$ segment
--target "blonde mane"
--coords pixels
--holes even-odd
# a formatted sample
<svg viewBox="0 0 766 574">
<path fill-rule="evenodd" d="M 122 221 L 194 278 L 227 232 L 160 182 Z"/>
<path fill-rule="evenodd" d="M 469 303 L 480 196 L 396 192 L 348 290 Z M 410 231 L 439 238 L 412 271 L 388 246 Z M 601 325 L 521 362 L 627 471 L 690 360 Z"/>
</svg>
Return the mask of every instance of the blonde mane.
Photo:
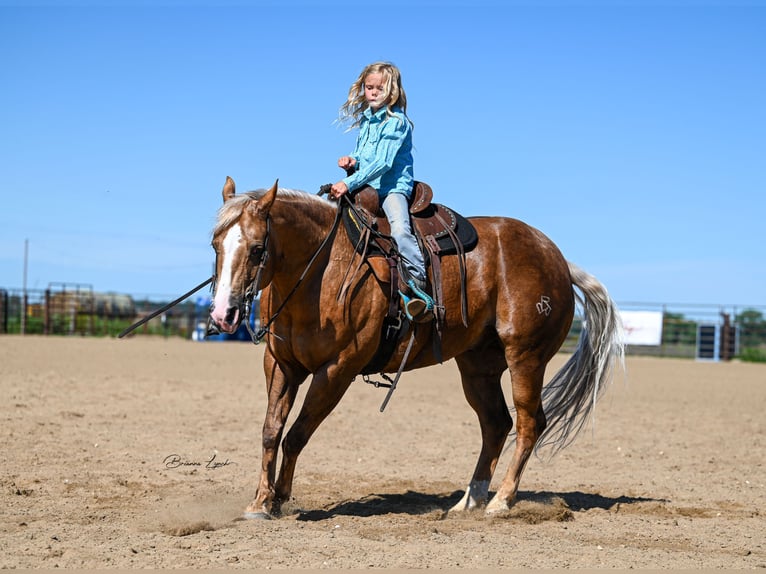
<svg viewBox="0 0 766 574">
<path fill-rule="evenodd" d="M 224 203 L 218 211 L 216 223 L 212 232 L 213 236 L 228 228 L 240 218 L 245 207 L 252 201 L 258 201 L 266 192 L 265 188 L 236 195 Z M 277 192 L 277 201 L 303 204 L 329 210 L 335 210 L 334 204 L 316 195 L 301 191 L 289 189 L 279 188 Z"/>
</svg>

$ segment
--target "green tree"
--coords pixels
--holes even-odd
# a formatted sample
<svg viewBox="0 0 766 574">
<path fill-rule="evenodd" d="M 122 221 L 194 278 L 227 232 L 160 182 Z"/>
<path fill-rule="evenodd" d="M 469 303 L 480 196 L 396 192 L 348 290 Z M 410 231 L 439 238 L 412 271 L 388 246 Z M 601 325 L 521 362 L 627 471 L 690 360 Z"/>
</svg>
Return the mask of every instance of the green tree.
<svg viewBox="0 0 766 574">
<path fill-rule="evenodd" d="M 663 344 L 677 345 L 680 344 L 694 344 L 696 340 L 696 334 L 697 326 L 696 322 L 686 319 L 683 314 L 665 312 L 663 318 L 663 329 L 662 340 Z"/>
<path fill-rule="evenodd" d="M 735 324 L 740 328 L 740 348 L 756 348 L 762 345 L 766 344 L 766 321 L 764 318 L 763 313 L 755 309 L 749 308 L 736 315 L 735 320 Z"/>
</svg>

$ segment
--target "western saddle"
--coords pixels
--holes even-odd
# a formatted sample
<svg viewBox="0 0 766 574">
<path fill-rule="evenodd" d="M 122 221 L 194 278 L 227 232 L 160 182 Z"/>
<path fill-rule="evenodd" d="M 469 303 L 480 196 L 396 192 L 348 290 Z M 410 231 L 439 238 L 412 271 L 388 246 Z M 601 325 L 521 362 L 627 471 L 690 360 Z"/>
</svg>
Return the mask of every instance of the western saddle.
<svg viewBox="0 0 766 574">
<path fill-rule="evenodd" d="M 400 307 L 400 258 L 390 235 L 390 226 L 381 207 L 378 194 L 374 188 L 367 186 L 354 193 L 342 206 L 342 216 L 347 233 L 361 257 L 353 273 L 350 266 L 344 279 L 344 287 L 339 294 L 339 299 L 343 298 L 350 282 L 347 278 L 355 276 L 365 261 L 381 284 L 389 284 L 389 302 L 387 314 L 384 321 L 381 343 L 377 354 L 365 368 L 363 374 L 380 372 L 392 355 L 407 320 Z M 446 255 L 457 255 L 461 289 L 461 310 L 463 323 L 467 327 L 466 254 L 476 245 L 478 238 L 474 227 L 468 220 L 448 207 L 433 202 L 433 191 L 428 184 L 416 181 L 410 203 L 410 211 L 413 229 L 425 258 L 428 280 L 435 303 L 435 315 L 434 326 L 440 342 L 445 313 L 444 300 L 442 289 L 442 273 L 441 258 Z M 441 346 L 435 341 L 435 349 Z"/>
</svg>

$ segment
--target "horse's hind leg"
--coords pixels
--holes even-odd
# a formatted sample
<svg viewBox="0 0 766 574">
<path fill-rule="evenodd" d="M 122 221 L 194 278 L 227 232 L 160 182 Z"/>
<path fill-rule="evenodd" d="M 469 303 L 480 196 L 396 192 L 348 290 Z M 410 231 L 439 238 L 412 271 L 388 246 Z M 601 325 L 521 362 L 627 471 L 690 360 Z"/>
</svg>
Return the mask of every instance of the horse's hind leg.
<svg viewBox="0 0 766 574">
<path fill-rule="evenodd" d="M 484 351 L 471 351 L 456 358 L 460 372 L 465 397 L 478 416 L 482 435 L 482 448 L 470 483 L 462 499 L 449 512 L 463 511 L 485 504 L 488 496 L 489 486 L 505 441 L 512 427 L 513 422 L 508 410 L 501 386 L 501 376 L 507 367 L 502 352 Z"/>
<path fill-rule="evenodd" d="M 514 453 L 507 472 L 498 491 L 487 506 L 486 512 L 491 513 L 501 511 L 509 508 L 516 496 L 523 471 L 537 441 L 546 426 L 545 416 L 542 408 L 541 395 L 544 377 L 545 365 L 528 359 L 527 362 L 511 364 L 512 391 L 514 404 L 516 411 L 516 441 Z"/>
</svg>

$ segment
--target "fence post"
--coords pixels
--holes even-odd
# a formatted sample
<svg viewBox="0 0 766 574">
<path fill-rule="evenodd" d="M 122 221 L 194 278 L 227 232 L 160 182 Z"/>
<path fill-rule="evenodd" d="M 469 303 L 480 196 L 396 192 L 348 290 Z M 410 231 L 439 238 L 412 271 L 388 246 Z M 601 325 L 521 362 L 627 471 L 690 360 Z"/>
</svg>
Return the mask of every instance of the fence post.
<svg viewBox="0 0 766 574">
<path fill-rule="evenodd" d="M 26 334 L 27 319 L 27 315 L 28 297 L 26 290 L 25 290 L 22 297 L 22 302 L 20 330 L 21 334 L 24 335 Z"/>
<path fill-rule="evenodd" d="M 0 290 L 0 295 L 2 298 L 2 320 L 0 324 L 2 325 L 2 333 L 8 334 L 8 325 L 9 303 L 9 296 L 7 291 L 3 289 L 4 290 Z"/>
<path fill-rule="evenodd" d="M 729 361 L 733 359 L 737 352 L 737 342 L 736 327 L 731 324 L 730 314 L 722 312 L 721 313 L 723 320 L 723 325 L 721 326 L 720 355 L 722 360 Z"/>
<path fill-rule="evenodd" d="M 92 289 L 90 291 L 89 304 L 87 326 L 88 331 L 86 334 L 90 336 L 94 334 L 94 317 L 96 306 L 95 296 L 94 295 Z"/>
<path fill-rule="evenodd" d="M 45 335 L 50 335 L 51 331 L 51 325 L 50 306 L 51 294 L 50 289 L 46 289 L 44 297 L 44 326 L 43 331 Z"/>
</svg>

